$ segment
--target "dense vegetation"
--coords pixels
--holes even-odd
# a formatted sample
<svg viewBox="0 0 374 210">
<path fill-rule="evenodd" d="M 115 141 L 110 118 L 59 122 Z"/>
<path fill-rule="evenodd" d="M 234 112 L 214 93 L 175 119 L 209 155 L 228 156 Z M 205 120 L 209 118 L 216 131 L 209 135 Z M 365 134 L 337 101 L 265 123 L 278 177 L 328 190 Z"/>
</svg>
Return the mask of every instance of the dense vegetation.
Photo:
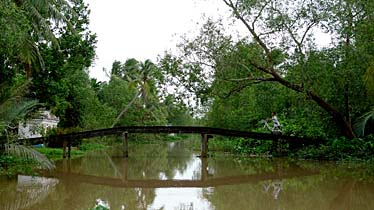
<svg viewBox="0 0 374 210">
<path fill-rule="evenodd" d="M 129 59 L 123 62 L 114 61 L 109 82 L 102 82 L 89 78 L 88 69 L 93 64 L 97 39 L 95 34 L 89 30 L 89 10 L 83 0 L 45 1 L 20 1 L 6 0 L 0 2 L 0 27 L 2 31 L 0 38 L 0 131 L 0 153 L 1 159 L 0 170 L 6 169 L 10 166 L 29 165 L 30 157 L 45 163 L 44 167 L 53 168 L 52 164 L 40 155 L 36 150 L 22 145 L 17 142 L 17 126 L 19 121 L 23 121 L 33 117 L 41 107 L 52 111 L 60 120 L 58 127 L 53 133 L 66 133 L 75 131 L 96 129 L 127 125 L 179 125 L 192 123 L 192 118 L 187 107 L 182 100 L 163 93 L 161 88 L 163 83 L 161 69 L 150 60 L 140 61 Z M 37 150 L 47 155 L 61 153 L 61 150 Z M 18 159 L 10 154 L 19 155 L 26 159 Z M 15 167 L 15 171 L 22 172 Z"/>
<path fill-rule="evenodd" d="M 355 153 L 358 147 L 365 147 L 364 151 L 371 151 L 373 128 L 373 102 L 373 54 L 373 17 L 374 3 L 367 1 L 277 1 L 279 2 L 263 1 L 222 0 L 232 13 L 232 19 L 245 27 L 247 36 L 237 37 L 231 35 L 230 30 L 224 20 L 207 20 L 197 36 L 193 38 L 186 37 L 181 44 L 179 55 L 166 54 L 161 63 L 166 71 L 177 78 L 173 80 L 182 91 L 186 89 L 194 92 L 197 100 L 206 112 L 205 118 L 207 125 L 244 130 L 258 130 L 262 128 L 260 121 L 270 117 L 271 112 L 277 112 L 283 128 L 283 135 L 311 136 L 330 140 L 325 144 L 330 145 L 342 144 L 346 153 Z M 237 146 L 246 150 L 257 144 L 250 140 L 244 140 Z M 319 42 L 330 38 L 332 42 L 327 46 L 321 46 Z M 336 147 L 328 147 L 330 149 L 335 151 Z M 323 155 L 330 153 L 324 150 Z M 357 142 L 354 138 L 361 138 Z M 363 152 L 368 156 L 372 154 Z"/>
<path fill-rule="evenodd" d="M 89 10 L 83 0 L 37 1 L 2 0 L 0 4 L 0 77 L 0 151 L 2 155 L 14 153 L 40 158 L 33 150 L 16 143 L 16 128 L 19 121 L 29 119 L 40 106 L 50 110 L 61 119 L 57 131 L 59 133 L 127 125 L 191 125 L 195 122 L 190 113 L 194 111 L 201 124 L 215 127 L 266 132 L 260 121 L 270 117 L 271 112 L 276 111 L 282 125 L 283 133 L 287 135 L 316 137 L 326 140 L 325 145 L 297 150 L 285 149 L 291 156 L 334 159 L 347 158 L 371 158 L 374 145 L 374 50 L 374 3 L 365 0 L 323 1 L 269 1 L 221 0 L 232 11 L 232 19 L 245 27 L 246 31 L 238 37 L 231 35 L 229 26 L 223 21 L 208 19 L 197 36 L 184 38 L 179 45 L 179 53 L 166 53 L 157 64 L 150 60 L 140 61 L 133 59 L 113 62 L 112 69 L 108 72 L 109 82 L 104 82 L 89 78 L 87 69 L 93 64 L 97 39 L 95 34 L 89 30 Z M 224 139 L 216 145 L 233 152 L 256 153 L 266 153 L 272 145 L 254 140 L 228 141 Z M 328 46 L 319 46 L 319 34 L 329 34 L 331 41 Z M 167 92 L 168 85 L 176 90 L 173 94 Z"/>
</svg>

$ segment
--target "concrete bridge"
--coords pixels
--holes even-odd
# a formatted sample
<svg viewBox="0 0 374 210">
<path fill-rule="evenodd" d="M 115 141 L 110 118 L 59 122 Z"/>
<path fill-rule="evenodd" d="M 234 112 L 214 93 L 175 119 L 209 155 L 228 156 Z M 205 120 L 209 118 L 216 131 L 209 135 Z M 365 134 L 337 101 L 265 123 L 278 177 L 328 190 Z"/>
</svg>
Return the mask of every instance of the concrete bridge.
<svg viewBox="0 0 374 210">
<path fill-rule="evenodd" d="M 289 142 L 295 144 L 307 145 L 320 143 L 321 139 L 281 135 L 283 134 L 277 135 L 270 133 L 265 133 L 242 131 L 228 129 L 194 126 L 126 126 L 124 127 L 119 127 L 87 131 L 67 134 L 55 135 L 45 137 L 26 139 L 22 139 L 19 141 L 31 144 L 35 144 L 48 142 L 52 140 L 57 141 L 63 141 L 64 157 L 66 157 L 66 148 L 68 148 L 68 158 L 70 154 L 72 142 L 80 139 L 98 137 L 116 135 L 121 135 L 123 138 L 123 153 L 124 157 L 128 157 L 128 139 L 130 133 L 148 133 L 159 134 L 163 133 L 170 134 L 201 134 L 201 157 L 208 157 L 208 143 L 209 139 L 217 135 L 221 136 L 234 137 L 249 138 L 261 140 L 271 140 L 275 142 L 282 140 L 282 142 Z"/>
</svg>

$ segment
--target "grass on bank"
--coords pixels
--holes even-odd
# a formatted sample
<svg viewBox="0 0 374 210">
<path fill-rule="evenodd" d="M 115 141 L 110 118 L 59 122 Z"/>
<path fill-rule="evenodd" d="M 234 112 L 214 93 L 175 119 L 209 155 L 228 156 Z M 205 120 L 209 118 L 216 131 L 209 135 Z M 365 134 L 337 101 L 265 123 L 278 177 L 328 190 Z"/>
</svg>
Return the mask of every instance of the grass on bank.
<svg viewBox="0 0 374 210">
<path fill-rule="evenodd" d="M 38 166 L 37 162 L 33 160 L 22 158 L 10 155 L 0 155 L 0 176 L 5 176 L 9 178 L 16 176 L 18 174 L 24 174 L 35 175 L 37 174 L 35 170 Z"/>
<path fill-rule="evenodd" d="M 10 178 L 15 176 L 18 174 L 37 175 L 37 169 L 39 168 L 39 164 L 35 160 L 9 155 L 0 155 L 0 176 L 6 176 Z M 108 146 L 98 143 L 83 143 L 76 147 L 72 147 L 71 158 L 81 157 L 82 156 L 89 152 L 104 149 L 108 147 Z M 43 147 L 41 148 L 34 148 L 35 150 L 44 155 L 49 159 L 53 161 L 61 160 L 63 157 L 63 148 L 53 148 Z"/>
<path fill-rule="evenodd" d="M 98 143 L 84 143 L 76 147 L 72 147 L 71 154 L 71 158 L 81 157 L 82 156 L 89 152 L 93 151 L 100 150 L 107 148 L 108 146 Z M 49 159 L 54 161 L 59 160 L 63 158 L 63 149 L 61 148 L 53 148 L 43 147 L 41 148 L 35 148 L 37 151 L 43 154 Z M 66 151 L 67 153 L 67 149 L 66 147 Z"/>
</svg>

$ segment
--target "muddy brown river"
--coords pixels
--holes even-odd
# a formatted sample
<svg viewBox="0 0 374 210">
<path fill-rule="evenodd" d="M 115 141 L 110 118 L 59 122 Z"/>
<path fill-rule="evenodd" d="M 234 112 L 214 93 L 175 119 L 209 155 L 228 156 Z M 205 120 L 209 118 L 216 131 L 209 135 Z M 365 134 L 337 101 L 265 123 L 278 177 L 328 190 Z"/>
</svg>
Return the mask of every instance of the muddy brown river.
<svg viewBox="0 0 374 210">
<path fill-rule="evenodd" d="M 342 163 L 245 157 L 240 157 L 228 154 L 214 153 L 212 157 L 205 159 L 197 157 L 200 152 L 190 149 L 190 140 L 179 142 L 138 145 L 130 144 L 129 155 L 127 159 L 121 157 L 121 148 L 114 148 L 110 150 L 94 152 L 80 158 L 57 162 L 57 169 L 54 173 L 35 177 L 19 175 L 17 179 L 12 180 L 0 179 L 0 210 L 28 209 L 33 210 L 86 210 L 93 209 L 99 203 L 112 210 L 130 209 L 161 210 L 293 210 L 374 210 L 374 175 L 370 169 L 360 163 Z"/>
</svg>

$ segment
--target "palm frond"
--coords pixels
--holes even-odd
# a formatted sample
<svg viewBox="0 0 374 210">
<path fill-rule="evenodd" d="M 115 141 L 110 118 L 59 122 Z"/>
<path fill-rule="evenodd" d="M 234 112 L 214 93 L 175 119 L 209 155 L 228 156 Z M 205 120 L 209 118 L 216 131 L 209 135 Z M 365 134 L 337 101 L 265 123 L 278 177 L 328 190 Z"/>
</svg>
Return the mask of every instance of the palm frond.
<svg viewBox="0 0 374 210">
<path fill-rule="evenodd" d="M 363 136 L 365 135 L 365 131 L 367 123 L 370 119 L 370 118 L 374 119 L 374 109 L 373 109 L 362 116 L 358 119 L 354 125 L 354 128 L 356 132 L 359 136 Z"/>
<path fill-rule="evenodd" d="M 22 145 L 15 143 L 11 143 L 9 144 L 5 144 L 5 151 L 7 154 L 16 156 L 20 157 L 37 161 L 40 165 L 41 168 L 44 169 L 50 170 L 55 169 L 55 166 L 53 162 L 52 162 L 42 154 L 38 152 L 32 148 Z"/>
<path fill-rule="evenodd" d="M 19 102 L 10 101 L 9 100 L 7 104 L 1 104 L 1 108 L 0 115 L 1 121 L 2 121 L 6 124 L 10 124 L 11 122 L 17 118 L 21 118 L 25 116 L 30 110 L 39 104 L 37 100 L 23 100 Z"/>
<path fill-rule="evenodd" d="M 20 85 L 10 88 L 10 90 L 5 90 L 4 92 L 8 92 L 3 96 L 2 95 L 2 99 L 0 102 L 0 121 L 1 121 L 7 125 L 8 125 L 14 120 L 18 117 L 20 118 L 27 114 L 32 108 L 39 104 L 37 100 L 32 100 L 22 97 L 22 96 L 26 94 L 28 90 L 29 82 L 27 82 Z M 4 89 L 3 90 L 0 86 L 0 90 L 3 92 Z"/>
<path fill-rule="evenodd" d="M 38 4 L 34 3 L 36 2 L 40 3 L 42 1 L 23 1 L 23 6 L 28 15 L 32 20 L 32 22 L 33 28 L 38 29 L 40 29 L 35 32 L 38 32 L 46 38 L 46 39 L 51 41 L 55 43 L 56 41 L 55 37 L 53 33 L 50 28 L 51 28 L 47 18 L 42 16 L 41 12 L 45 12 L 42 10 L 45 10 L 47 5 Z"/>
</svg>

